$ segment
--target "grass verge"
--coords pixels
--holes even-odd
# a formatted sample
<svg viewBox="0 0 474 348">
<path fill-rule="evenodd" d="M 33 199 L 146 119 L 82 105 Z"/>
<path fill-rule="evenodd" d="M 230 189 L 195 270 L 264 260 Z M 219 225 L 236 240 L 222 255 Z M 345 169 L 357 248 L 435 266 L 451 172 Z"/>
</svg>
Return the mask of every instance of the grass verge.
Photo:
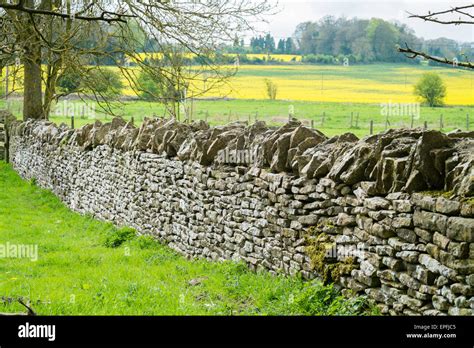
<svg viewBox="0 0 474 348">
<path fill-rule="evenodd" d="M 267 272 L 252 273 L 243 263 L 223 262 L 211 262 L 204 260 L 188 260 L 160 244 L 150 237 L 137 236 L 127 228 L 116 228 L 112 224 L 98 221 L 89 216 L 82 216 L 69 210 L 61 201 L 50 192 L 37 187 L 34 182 L 23 181 L 12 169 L 10 165 L 0 162 L 0 248 L 22 245 L 38 245 L 38 259 L 5 257 L 0 258 L 0 312 L 20 312 L 24 309 L 13 300 L 20 297 L 28 300 L 35 311 L 42 315 L 355 315 L 376 314 L 375 310 L 362 298 L 345 299 L 333 286 L 327 286 L 315 281 L 307 282 L 295 277 L 273 276 Z"/>
</svg>

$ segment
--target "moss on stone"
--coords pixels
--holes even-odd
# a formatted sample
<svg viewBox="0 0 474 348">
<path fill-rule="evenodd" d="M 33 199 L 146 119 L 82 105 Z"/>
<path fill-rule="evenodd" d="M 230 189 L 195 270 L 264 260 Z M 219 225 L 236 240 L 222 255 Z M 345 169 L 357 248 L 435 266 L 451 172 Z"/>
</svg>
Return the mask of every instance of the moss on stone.
<svg viewBox="0 0 474 348">
<path fill-rule="evenodd" d="M 460 201 L 463 203 L 467 204 L 471 206 L 474 206 L 474 197 L 466 197 L 468 198 L 464 198 L 464 199 Z"/>
<path fill-rule="evenodd" d="M 318 273 L 325 284 L 333 282 L 338 282 L 342 276 L 350 274 L 352 270 L 356 268 L 354 257 L 349 257 L 343 260 L 330 262 L 326 257 L 328 250 L 334 247 L 334 243 L 331 239 L 331 236 L 321 231 L 319 227 L 310 227 L 305 235 L 306 243 L 306 251 L 311 261 L 311 268 Z"/>
<path fill-rule="evenodd" d="M 448 199 L 452 197 L 454 195 L 454 191 L 448 191 L 441 190 L 437 191 L 423 191 L 418 193 L 428 196 L 435 197 L 443 197 Z"/>
</svg>

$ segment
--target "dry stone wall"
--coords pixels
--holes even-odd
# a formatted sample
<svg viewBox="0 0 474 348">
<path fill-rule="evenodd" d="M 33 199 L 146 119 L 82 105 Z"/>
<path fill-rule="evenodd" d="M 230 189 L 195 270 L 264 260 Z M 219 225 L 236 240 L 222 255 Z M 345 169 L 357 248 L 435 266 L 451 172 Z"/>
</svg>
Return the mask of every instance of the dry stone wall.
<svg viewBox="0 0 474 348">
<path fill-rule="evenodd" d="M 15 118 L 11 113 L 5 110 L 0 110 L 0 161 L 7 161 L 8 159 L 8 134 L 7 134 L 9 124 L 13 122 Z"/>
<path fill-rule="evenodd" d="M 5 160 L 7 156 L 6 149 L 7 149 L 7 145 L 6 124 L 6 115 L 8 115 L 8 113 L 0 111 L 0 160 Z"/>
<path fill-rule="evenodd" d="M 473 134 L 458 132 L 447 135 L 435 131 L 409 130 L 390 131 L 360 140 L 350 133 L 329 139 L 319 132 L 302 126 L 295 120 L 280 128 L 267 128 L 262 122 L 249 127 L 241 124 L 212 128 L 201 122 L 188 125 L 169 120 L 148 120 L 139 128 L 116 118 L 111 123 L 90 125 L 75 131 L 46 122 L 16 122 L 11 127 L 10 151 L 12 165 L 24 179 L 35 178 L 40 186 L 50 189 L 73 210 L 137 229 L 140 233 L 153 235 L 182 254 L 216 260 L 243 260 L 253 269 L 265 269 L 275 273 L 299 274 L 308 279 L 318 277 L 338 284 L 346 295 L 364 295 L 377 302 L 384 314 L 399 315 L 472 315 L 474 306 L 474 200 Z"/>
</svg>

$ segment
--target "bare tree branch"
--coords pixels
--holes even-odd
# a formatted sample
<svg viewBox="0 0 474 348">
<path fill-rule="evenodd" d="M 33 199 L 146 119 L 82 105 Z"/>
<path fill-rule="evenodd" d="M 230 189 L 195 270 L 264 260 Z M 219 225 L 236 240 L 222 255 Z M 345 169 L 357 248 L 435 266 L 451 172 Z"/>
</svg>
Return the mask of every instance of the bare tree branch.
<svg viewBox="0 0 474 348">
<path fill-rule="evenodd" d="M 468 61 L 469 62 L 458 62 L 444 58 L 433 56 L 423 52 L 414 50 L 410 48 L 406 43 L 406 48 L 398 48 L 398 51 L 402 53 L 406 54 L 407 57 L 413 59 L 419 56 L 429 60 L 445 64 L 473 69 L 474 69 L 474 64 Z"/>
<path fill-rule="evenodd" d="M 5 10 L 13 10 L 23 12 L 32 15 L 46 15 L 66 19 L 70 19 L 72 18 L 80 20 L 89 21 L 102 21 L 110 23 L 119 22 L 126 23 L 128 18 L 134 18 L 137 16 L 130 14 L 125 14 L 103 10 L 100 16 L 91 17 L 80 14 L 86 11 L 81 11 L 77 13 L 71 14 L 62 13 L 49 10 L 29 8 L 24 5 L 24 1 L 20 0 L 17 4 L 0 3 L 0 8 L 3 8 Z M 89 9 L 92 6 L 88 6 Z"/>
<path fill-rule="evenodd" d="M 452 7 L 451 9 L 447 10 L 434 12 L 432 13 L 430 12 L 426 15 L 419 15 L 408 13 L 410 14 L 409 18 L 417 18 L 436 23 L 446 25 L 474 24 L 473 15 L 465 11 L 467 9 L 474 9 L 474 4 L 470 4 L 472 5 L 468 5 L 456 7 Z M 457 20 L 443 20 L 436 16 L 450 14 L 456 14 L 456 13 L 467 17 L 472 20 L 461 19 L 461 17 Z"/>
<path fill-rule="evenodd" d="M 474 10 L 474 4 L 473 4 L 463 6 L 453 7 L 447 10 L 433 12 L 429 12 L 425 15 L 419 15 L 408 13 L 410 14 L 409 18 L 416 18 L 444 25 L 449 25 L 474 24 L 474 15 L 468 12 L 467 10 Z M 470 62 L 468 57 L 464 54 L 460 54 L 467 60 L 464 62 L 460 62 L 455 59 L 451 60 L 449 59 L 432 55 L 425 52 L 415 50 L 409 47 L 407 43 L 405 43 L 406 48 L 399 47 L 398 52 L 403 53 L 409 58 L 414 59 L 418 57 L 422 57 L 428 60 L 444 64 L 448 64 L 457 67 L 462 67 L 472 69 L 474 69 L 474 64 Z M 441 17 L 450 14 L 460 14 L 459 20 L 445 19 Z"/>
</svg>

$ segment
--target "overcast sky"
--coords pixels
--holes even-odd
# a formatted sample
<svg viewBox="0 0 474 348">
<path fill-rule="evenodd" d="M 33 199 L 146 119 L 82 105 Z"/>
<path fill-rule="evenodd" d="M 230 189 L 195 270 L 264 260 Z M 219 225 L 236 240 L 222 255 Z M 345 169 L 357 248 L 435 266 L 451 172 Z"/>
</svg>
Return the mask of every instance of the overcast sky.
<svg viewBox="0 0 474 348">
<path fill-rule="evenodd" d="M 472 3 L 472 0 L 460 1 L 455 0 L 445 1 L 411 0 L 407 1 L 379 0 L 337 0 L 333 1 L 327 0 L 279 0 L 279 13 L 268 18 L 269 23 L 260 25 L 259 30 L 272 33 L 277 39 L 291 36 L 299 23 L 306 21 L 314 21 L 328 15 L 350 18 L 354 17 L 367 19 L 376 17 L 388 20 L 397 20 L 408 25 L 415 30 L 417 36 L 429 39 L 444 37 L 464 42 L 474 42 L 474 25 L 468 25 L 454 26 L 425 22 L 419 19 L 409 18 L 408 12 L 419 14 L 425 14 L 429 11 L 444 10 L 454 6 L 466 5 Z M 278 0 L 268 0 L 276 2 Z"/>
</svg>

